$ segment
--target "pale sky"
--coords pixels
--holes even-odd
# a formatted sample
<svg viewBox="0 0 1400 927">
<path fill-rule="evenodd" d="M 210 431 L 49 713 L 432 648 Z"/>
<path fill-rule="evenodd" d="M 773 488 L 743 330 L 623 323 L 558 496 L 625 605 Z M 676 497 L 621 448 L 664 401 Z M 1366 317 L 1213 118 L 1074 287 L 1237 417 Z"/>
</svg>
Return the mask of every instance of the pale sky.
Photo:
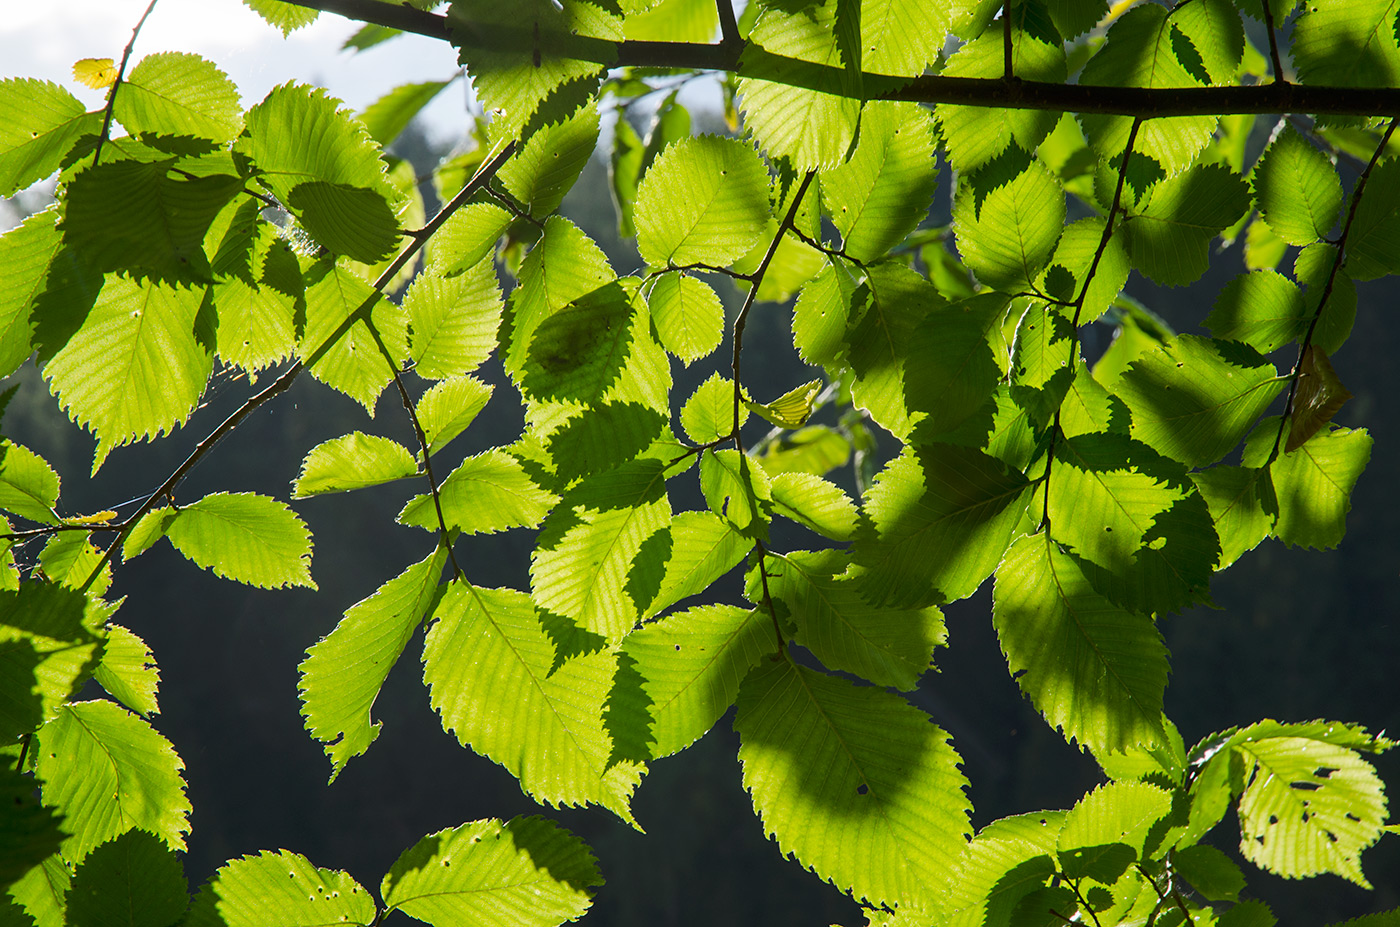
<svg viewBox="0 0 1400 927">
<path fill-rule="evenodd" d="M 455 51 L 445 42 L 407 35 L 362 53 L 341 52 L 339 48 L 359 26 L 339 16 L 323 13 L 315 24 L 286 38 L 237 0 L 159 0 L 136 43 L 132 66 L 145 54 L 162 51 L 194 52 L 212 60 L 234 80 L 248 105 L 260 100 L 273 86 L 292 79 L 322 85 L 354 109 L 361 109 L 398 83 L 449 78 L 456 72 Z M 71 67 L 79 58 L 108 57 L 118 60 L 148 0 L 0 0 L 0 77 L 36 77 L 61 83 L 93 110 L 104 104 L 104 93 L 82 87 L 72 80 Z M 446 90 L 426 114 L 435 137 L 456 138 L 465 123 L 465 88 L 460 83 Z"/>
</svg>

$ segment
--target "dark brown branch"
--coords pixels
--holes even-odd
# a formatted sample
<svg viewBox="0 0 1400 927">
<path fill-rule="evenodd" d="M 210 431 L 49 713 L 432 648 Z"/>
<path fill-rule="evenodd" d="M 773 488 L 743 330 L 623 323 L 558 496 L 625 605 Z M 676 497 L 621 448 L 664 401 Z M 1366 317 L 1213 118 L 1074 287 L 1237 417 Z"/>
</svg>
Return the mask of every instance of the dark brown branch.
<svg viewBox="0 0 1400 927">
<path fill-rule="evenodd" d="M 125 47 L 118 71 L 109 92 L 104 110 L 103 126 L 97 140 L 93 157 L 93 166 L 99 162 L 104 144 L 109 136 L 114 115 L 114 107 L 117 94 L 124 79 L 125 72 L 137 38 L 147 19 L 151 14 L 158 0 L 151 0 L 133 30 L 131 38 Z"/>
<path fill-rule="evenodd" d="M 716 0 L 717 12 L 720 24 L 722 40 L 721 45 L 732 47 L 742 47 L 743 41 L 739 33 L 732 0 Z"/>
<path fill-rule="evenodd" d="M 1138 116 L 1144 119 L 1192 115 L 1295 113 L 1400 117 L 1400 88 L 1333 87 L 1279 82 L 1250 86 L 1172 88 L 1156 89 L 1051 83 L 1037 81 L 926 76 L 911 79 L 872 74 L 862 74 L 865 98 L 930 103 L 951 103 L 992 108 Z M 843 85 L 841 68 L 785 58 L 751 45 L 627 41 L 622 43 L 577 39 L 571 54 L 606 67 L 639 66 L 694 70 L 738 71 L 741 52 L 744 58 L 746 76 L 777 80 L 826 92 Z M 452 40 L 446 17 L 373 0 L 287 0 L 295 4 L 446 41 Z M 481 40 L 494 39 L 493 48 L 510 42 L 495 31 Z"/>
</svg>

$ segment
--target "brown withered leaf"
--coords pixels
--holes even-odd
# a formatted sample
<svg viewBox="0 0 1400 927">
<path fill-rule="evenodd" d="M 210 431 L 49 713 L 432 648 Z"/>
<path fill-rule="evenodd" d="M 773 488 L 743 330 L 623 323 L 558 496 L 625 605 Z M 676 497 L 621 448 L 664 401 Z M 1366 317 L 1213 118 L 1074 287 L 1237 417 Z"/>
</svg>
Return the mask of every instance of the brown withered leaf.
<svg viewBox="0 0 1400 927">
<path fill-rule="evenodd" d="M 1315 345 L 1310 345 L 1303 351 L 1298 388 L 1291 417 L 1291 428 L 1285 448 L 1285 452 L 1291 452 L 1304 444 L 1332 418 L 1352 395 L 1340 382 L 1325 352 Z"/>
</svg>

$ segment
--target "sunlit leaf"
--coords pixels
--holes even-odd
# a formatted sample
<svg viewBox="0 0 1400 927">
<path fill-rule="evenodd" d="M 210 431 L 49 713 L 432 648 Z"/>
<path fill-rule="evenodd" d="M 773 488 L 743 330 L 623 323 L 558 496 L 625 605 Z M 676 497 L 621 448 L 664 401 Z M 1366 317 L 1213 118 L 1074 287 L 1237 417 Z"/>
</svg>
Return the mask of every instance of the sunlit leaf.
<svg viewBox="0 0 1400 927">
<path fill-rule="evenodd" d="M 647 292 L 648 305 L 662 345 L 687 365 L 710 354 L 718 348 L 723 336 L 725 313 L 718 295 L 708 283 L 688 274 L 674 272 L 661 275 Z"/>
<path fill-rule="evenodd" d="M 242 126 L 242 109 L 237 89 L 229 78 L 216 65 L 197 55 L 175 52 L 163 52 L 145 57 L 134 66 L 126 76 L 114 102 L 114 116 L 132 134 L 151 133 L 156 135 L 193 136 L 223 143 L 237 135 Z"/>
<path fill-rule="evenodd" d="M 516 527 L 533 527 L 538 525 L 558 497 L 536 485 L 517 460 L 494 448 L 468 458 L 448 475 L 439 488 L 439 503 L 448 528 L 457 528 L 467 534 L 492 533 Z M 398 516 L 399 523 L 436 531 L 439 527 L 437 509 L 431 496 L 423 493 L 410 499 Z"/>
<path fill-rule="evenodd" d="M 209 495 L 178 510 L 165 529 L 165 534 L 176 549 L 198 565 L 228 579 L 265 588 L 281 588 L 292 584 L 316 588 L 310 576 L 311 542 L 310 532 L 300 518 L 285 504 L 269 497 L 250 493 L 221 493 Z"/>
<path fill-rule="evenodd" d="M 293 487 L 293 498 L 303 498 L 322 493 L 340 492 L 373 486 L 414 475 L 418 469 L 412 455 L 403 446 L 389 438 L 354 432 L 323 443 L 312 449 L 303 461 L 301 471 Z"/>
<path fill-rule="evenodd" d="M 286 850 L 244 856 L 228 861 L 200 888 L 183 923 L 189 927 L 257 927 L 273 923 L 290 927 L 314 927 L 331 924 L 369 925 L 376 917 L 377 907 L 371 894 L 345 872 L 318 868 L 304 857 Z"/>
<path fill-rule="evenodd" d="M 72 68 L 73 77 L 76 81 L 84 86 L 94 89 L 104 89 L 115 82 L 117 74 L 116 62 L 111 58 L 83 58 L 75 62 Z"/>
<path fill-rule="evenodd" d="M 84 134 L 96 134 L 101 125 L 101 113 L 87 113 L 84 106 L 66 90 L 54 83 L 27 78 L 10 78 L 0 82 L 0 197 L 8 197 L 55 172 L 65 155 Z"/>
</svg>

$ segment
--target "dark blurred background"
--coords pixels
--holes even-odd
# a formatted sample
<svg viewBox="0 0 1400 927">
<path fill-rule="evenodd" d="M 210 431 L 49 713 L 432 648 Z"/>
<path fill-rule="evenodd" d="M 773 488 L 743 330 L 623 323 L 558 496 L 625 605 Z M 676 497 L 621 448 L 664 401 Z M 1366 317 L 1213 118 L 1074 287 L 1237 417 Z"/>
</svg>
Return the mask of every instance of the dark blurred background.
<svg viewBox="0 0 1400 927">
<path fill-rule="evenodd" d="M 320 590 L 260 591 L 218 580 L 161 544 L 117 570 L 113 593 L 127 598 L 116 619 L 144 637 L 160 662 L 162 713 L 153 721 L 183 757 L 194 814 L 185 869 L 194 887 L 227 859 L 266 848 L 290 849 L 374 887 L 399 853 L 426 833 L 478 818 L 545 812 L 588 840 L 607 880 L 585 922 L 598 926 L 736 924 L 863 924 L 856 904 L 777 852 L 743 793 L 729 718 L 683 755 L 654 764 L 634 802 L 641 835 L 600 809 L 556 812 L 533 804 L 504 770 L 460 747 L 441 727 L 420 678 L 421 629 L 388 680 L 373 712 L 385 724 L 377 742 L 328 786 L 330 763 L 304 729 L 297 697 L 297 667 L 306 649 L 333 628 L 345 609 L 432 548 L 431 535 L 392 522 L 411 489 L 392 487 L 296 503 L 316 537 L 312 572 Z M 1355 491 L 1346 540 L 1336 552 L 1295 551 L 1269 541 L 1218 578 L 1212 589 L 1218 606 L 1160 619 L 1174 665 L 1166 705 L 1189 745 L 1212 731 L 1269 718 L 1291 721 L 1325 718 L 1400 730 L 1400 687 L 1395 674 L 1400 612 L 1400 405 L 1386 379 L 1400 350 L 1400 327 L 1393 289 L 1363 284 L 1355 332 L 1333 363 L 1355 398 L 1338 415 L 1340 425 L 1369 428 L 1376 441 L 1370 466 Z M 946 608 L 951 640 L 912 699 L 950 731 L 965 763 L 977 827 L 1011 813 L 1069 806 L 1102 778 L 1095 764 L 1046 726 L 1010 680 L 991 628 L 989 583 L 977 595 Z M 190 425 L 165 442 L 116 450 L 96 477 L 88 480 L 93 441 L 64 418 L 31 366 L 4 419 L 4 433 L 44 455 L 65 478 L 61 503 L 69 514 L 105 509 L 153 489 L 198 439 L 253 389 L 245 380 L 220 376 Z M 287 394 L 256 414 L 197 468 L 179 493 L 186 501 L 215 490 L 254 490 L 286 499 L 304 453 L 320 442 L 356 429 L 413 441 L 396 397 L 386 392 L 372 421 L 351 401 L 304 377 Z M 1267 902 L 1284 924 L 1322 924 L 1400 905 L 1400 838 L 1389 837 L 1362 856 L 1374 893 L 1329 876 L 1299 883 L 1247 868 L 1250 896 Z M 809 376 L 791 349 L 787 306 L 758 308 L 744 347 L 754 395 L 776 395 Z M 1127 290 L 1181 331 L 1196 331 L 1221 285 L 1243 267 L 1237 244 L 1218 255 L 1207 278 L 1189 289 L 1157 289 L 1135 274 Z M 619 240 L 603 162 L 593 159 L 562 210 L 596 237 L 621 273 L 637 266 L 631 244 Z M 478 582 L 527 588 L 531 531 L 464 540 L 457 556 Z M 454 460 L 513 439 L 522 425 L 513 391 L 493 361 L 479 374 L 500 385 L 485 412 L 447 452 Z M 425 177 L 441 155 L 412 129 L 396 147 Z M 774 535 L 777 550 L 819 546 L 822 540 L 796 529 Z M 1383 780 L 1400 785 L 1400 755 L 1377 760 Z M 679 397 L 709 372 L 676 367 Z M 1233 854 L 1231 815 L 1212 839 Z M 1107 344 L 1108 329 L 1085 341 L 1090 352 Z M 677 486 L 675 508 L 700 506 Z M 737 601 L 739 580 L 730 576 L 722 593 Z M 849 468 L 836 478 L 853 489 Z M 897 451 L 887 436 L 880 453 Z"/>
</svg>

